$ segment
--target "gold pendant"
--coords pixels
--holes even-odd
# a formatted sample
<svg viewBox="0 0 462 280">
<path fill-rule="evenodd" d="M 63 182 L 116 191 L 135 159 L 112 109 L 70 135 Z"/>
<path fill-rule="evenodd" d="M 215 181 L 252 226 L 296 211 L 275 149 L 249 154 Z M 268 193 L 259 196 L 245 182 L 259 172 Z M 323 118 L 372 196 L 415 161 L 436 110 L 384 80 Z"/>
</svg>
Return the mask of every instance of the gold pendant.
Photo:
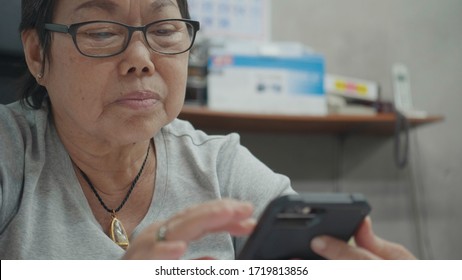
<svg viewBox="0 0 462 280">
<path fill-rule="evenodd" d="M 115 217 L 117 216 L 113 215 L 110 230 L 111 239 L 118 245 L 125 250 L 128 248 L 129 244 L 129 240 L 126 232 L 120 220 Z"/>
</svg>

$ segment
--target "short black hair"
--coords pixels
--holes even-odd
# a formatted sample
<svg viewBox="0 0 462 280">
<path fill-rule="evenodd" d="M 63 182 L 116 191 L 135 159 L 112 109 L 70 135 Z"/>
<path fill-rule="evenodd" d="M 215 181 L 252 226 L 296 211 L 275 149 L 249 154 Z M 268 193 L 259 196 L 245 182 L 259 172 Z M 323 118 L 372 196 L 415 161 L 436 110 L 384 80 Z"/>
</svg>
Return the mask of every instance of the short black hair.
<svg viewBox="0 0 462 280">
<path fill-rule="evenodd" d="M 42 64 L 42 72 L 44 72 L 45 62 L 49 61 L 50 53 L 50 46 L 51 38 L 50 33 L 44 27 L 45 23 L 52 22 L 54 10 L 56 4 L 56 0 L 22 0 L 21 4 L 21 22 L 18 30 L 21 32 L 28 30 L 35 29 L 39 38 L 40 45 L 43 51 Z M 21 98 L 20 101 L 25 106 L 34 109 L 41 109 L 43 101 L 47 94 L 46 88 L 37 83 L 36 78 L 27 70 L 22 78 L 20 94 Z M 182 18 L 190 19 L 188 4 L 187 0 L 177 0 L 177 2 Z"/>
</svg>

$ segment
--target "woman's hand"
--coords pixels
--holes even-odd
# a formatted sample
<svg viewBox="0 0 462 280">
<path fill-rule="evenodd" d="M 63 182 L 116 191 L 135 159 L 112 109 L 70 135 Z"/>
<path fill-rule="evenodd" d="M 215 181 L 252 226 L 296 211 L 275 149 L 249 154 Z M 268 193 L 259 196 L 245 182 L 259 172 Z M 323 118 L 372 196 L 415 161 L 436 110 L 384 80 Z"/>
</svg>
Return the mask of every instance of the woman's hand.
<svg viewBox="0 0 462 280">
<path fill-rule="evenodd" d="M 129 248 L 123 258 L 126 259 L 178 259 L 185 254 L 189 242 L 199 239 L 210 233 L 221 232 L 227 232 L 235 236 L 249 235 L 255 227 L 255 222 L 251 217 L 253 210 L 252 204 L 230 200 L 217 200 L 198 205 L 187 209 L 170 218 L 162 223 L 157 223 L 153 224 L 147 228 L 131 243 Z M 159 239 L 160 230 L 162 237 Z"/>
<path fill-rule="evenodd" d="M 356 246 L 352 246 L 343 241 L 327 236 L 323 236 L 313 239 L 311 246 L 313 251 L 327 259 L 342 260 L 351 259 L 355 260 L 372 259 L 415 259 L 415 257 L 405 248 L 401 245 L 387 241 L 376 236 L 373 232 L 370 218 L 366 218 L 359 228 L 355 236 L 355 240 Z"/>
</svg>

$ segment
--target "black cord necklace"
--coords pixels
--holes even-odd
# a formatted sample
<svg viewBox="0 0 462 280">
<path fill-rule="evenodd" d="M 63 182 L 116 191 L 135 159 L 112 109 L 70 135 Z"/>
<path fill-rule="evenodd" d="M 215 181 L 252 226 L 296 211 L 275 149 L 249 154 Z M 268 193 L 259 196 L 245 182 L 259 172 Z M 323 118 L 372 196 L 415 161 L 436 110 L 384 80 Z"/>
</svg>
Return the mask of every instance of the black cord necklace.
<svg viewBox="0 0 462 280">
<path fill-rule="evenodd" d="M 120 211 L 123 207 L 127 201 L 130 196 L 140 177 L 143 171 L 148 158 L 149 153 L 151 144 L 149 144 L 146 154 L 145 158 L 140 169 L 138 173 L 133 180 L 129 189 L 126 195 L 121 203 L 118 207 L 114 209 L 110 209 L 104 202 L 89 178 L 79 167 L 78 168 L 82 176 L 85 180 L 97 198 L 100 203 L 107 212 L 111 213 L 112 218 L 110 230 L 110 237 L 116 244 L 125 249 L 129 246 L 129 241 L 128 236 L 120 220 L 116 217 L 116 213 Z"/>
</svg>

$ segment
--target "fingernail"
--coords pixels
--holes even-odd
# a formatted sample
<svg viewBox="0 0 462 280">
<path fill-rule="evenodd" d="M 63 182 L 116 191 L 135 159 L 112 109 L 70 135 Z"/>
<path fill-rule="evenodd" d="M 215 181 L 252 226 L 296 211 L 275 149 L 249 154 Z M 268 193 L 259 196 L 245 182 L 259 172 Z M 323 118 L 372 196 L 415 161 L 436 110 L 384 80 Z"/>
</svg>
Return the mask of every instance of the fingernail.
<svg viewBox="0 0 462 280">
<path fill-rule="evenodd" d="M 311 248 L 315 251 L 319 252 L 324 251 L 327 245 L 325 241 L 322 238 L 318 237 L 316 238 L 314 238 L 311 243 Z"/>
<path fill-rule="evenodd" d="M 247 228 L 251 228 L 255 227 L 256 223 L 257 223 L 255 219 L 248 219 L 244 221 L 240 224 L 244 227 Z"/>
<path fill-rule="evenodd" d="M 187 246 L 186 242 L 182 241 L 173 241 L 169 243 L 171 250 L 181 253 L 187 250 Z"/>
</svg>

